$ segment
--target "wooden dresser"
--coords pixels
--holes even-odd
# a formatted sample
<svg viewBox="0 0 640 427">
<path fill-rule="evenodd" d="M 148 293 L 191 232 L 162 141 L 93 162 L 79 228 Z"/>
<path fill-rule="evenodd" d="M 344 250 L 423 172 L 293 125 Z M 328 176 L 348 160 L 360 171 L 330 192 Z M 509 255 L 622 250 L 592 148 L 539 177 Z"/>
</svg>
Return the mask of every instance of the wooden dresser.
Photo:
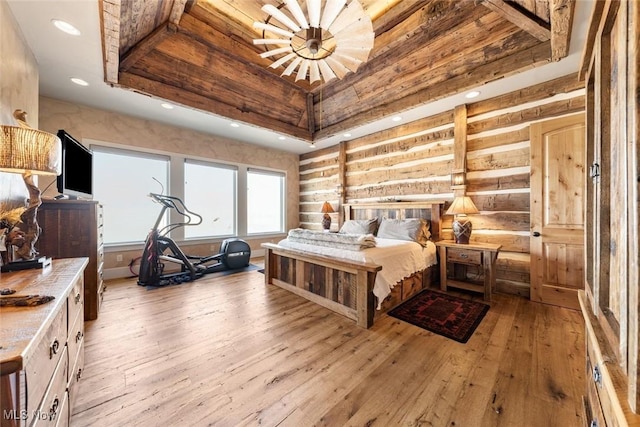
<svg viewBox="0 0 640 427">
<path fill-rule="evenodd" d="M 84 363 L 84 349 L 83 288 L 84 270 L 88 262 L 87 258 L 53 260 L 51 266 L 41 270 L 26 270 L 0 274 L 0 287 L 17 290 L 13 296 L 36 295 L 54 296 L 53 300 L 40 305 L 29 307 L 0 307 L 0 426 L 66 426 L 69 422 L 71 411 Z"/>
<path fill-rule="evenodd" d="M 105 287 L 103 279 L 103 263 L 104 259 L 103 238 L 103 220 L 102 207 L 97 201 L 65 200 L 44 200 L 38 211 L 38 221 L 42 229 L 39 239 L 36 246 L 40 254 L 51 257 L 55 259 L 79 257 L 89 257 L 89 262 L 85 272 L 85 295 L 84 320 L 93 320 L 97 319 Z"/>
</svg>

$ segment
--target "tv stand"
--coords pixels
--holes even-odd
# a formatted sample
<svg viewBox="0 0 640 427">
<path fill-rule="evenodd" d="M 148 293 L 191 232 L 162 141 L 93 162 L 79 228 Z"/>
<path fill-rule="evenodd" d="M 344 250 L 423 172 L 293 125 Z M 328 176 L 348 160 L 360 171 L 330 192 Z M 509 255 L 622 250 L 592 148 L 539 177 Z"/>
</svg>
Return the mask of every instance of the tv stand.
<svg viewBox="0 0 640 427">
<path fill-rule="evenodd" d="M 96 201 L 61 199 L 55 200 L 43 200 L 42 204 L 38 210 L 38 223 L 43 228 L 36 245 L 39 253 L 56 259 L 63 258 L 88 257 L 89 262 L 84 272 L 84 320 L 92 320 L 97 319 L 103 293 L 105 289 L 102 276 L 104 255 L 103 246 L 103 223 L 102 206 Z"/>
</svg>

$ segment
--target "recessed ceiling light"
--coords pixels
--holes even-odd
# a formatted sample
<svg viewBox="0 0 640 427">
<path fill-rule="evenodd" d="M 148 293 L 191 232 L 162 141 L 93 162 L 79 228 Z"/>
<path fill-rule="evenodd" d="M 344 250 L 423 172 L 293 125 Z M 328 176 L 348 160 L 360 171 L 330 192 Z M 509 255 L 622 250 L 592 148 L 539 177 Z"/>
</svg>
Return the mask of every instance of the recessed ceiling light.
<svg viewBox="0 0 640 427">
<path fill-rule="evenodd" d="M 391 120 L 395 122 L 401 121 L 402 119 L 402 117 L 400 116 L 396 116 L 391 119 Z"/>
<path fill-rule="evenodd" d="M 344 133 L 343 136 L 346 137 L 351 137 L 351 133 Z"/>
<path fill-rule="evenodd" d="M 469 99 L 474 98 L 480 95 L 481 92 L 477 91 L 471 91 L 464 96 Z"/>
<path fill-rule="evenodd" d="M 278 139 L 280 140 L 284 140 L 287 138 L 284 136 L 279 136 Z"/>
<path fill-rule="evenodd" d="M 162 103 L 161 106 L 166 109 L 172 109 L 175 107 L 171 104 L 167 103 Z"/>
<path fill-rule="evenodd" d="M 71 78 L 70 80 L 74 83 L 81 86 L 89 86 L 89 83 L 82 79 L 78 78 Z"/>
<path fill-rule="evenodd" d="M 234 122 L 233 122 L 229 125 L 232 127 L 237 128 L 241 126 L 238 123 Z"/>
<path fill-rule="evenodd" d="M 55 27 L 64 32 L 71 35 L 78 36 L 82 33 L 75 27 L 71 24 L 67 22 L 60 20 L 56 19 L 52 19 L 51 21 Z"/>
</svg>

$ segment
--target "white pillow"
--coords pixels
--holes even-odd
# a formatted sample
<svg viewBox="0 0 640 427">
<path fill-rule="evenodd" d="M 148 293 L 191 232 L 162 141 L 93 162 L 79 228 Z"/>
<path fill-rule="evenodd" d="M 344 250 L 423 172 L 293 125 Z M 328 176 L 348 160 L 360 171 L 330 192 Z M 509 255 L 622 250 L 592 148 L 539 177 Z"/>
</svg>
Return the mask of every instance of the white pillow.
<svg viewBox="0 0 640 427">
<path fill-rule="evenodd" d="M 375 234 L 378 226 L 377 217 L 372 219 L 364 220 L 347 220 L 340 229 L 339 233 L 352 234 Z"/>
<path fill-rule="evenodd" d="M 381 223 L 376 237 L 401 240 L 414 241 L 425 247 L 431 235 L 429 222 L 423 219 L 388 219 L 384 218 Z"/>
</svg>

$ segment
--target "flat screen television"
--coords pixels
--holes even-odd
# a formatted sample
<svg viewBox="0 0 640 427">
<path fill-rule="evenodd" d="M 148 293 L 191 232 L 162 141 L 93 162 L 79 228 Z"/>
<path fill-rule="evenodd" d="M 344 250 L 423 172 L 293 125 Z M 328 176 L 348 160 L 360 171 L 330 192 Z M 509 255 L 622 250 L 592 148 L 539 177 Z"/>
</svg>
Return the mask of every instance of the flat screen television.
<svg viewBox="0 0 640 427">
<path fill-rule="evenodd" d="M 93 153 L 65 131 L 60 129 L 57 134 L 61 141 L 62 145 L 62 172 L 57 178 L 57 191 L 64 197 L 72 198 L 89 199 L 93 199 L 92 171 L 93 167 Z"/>
</svg>

